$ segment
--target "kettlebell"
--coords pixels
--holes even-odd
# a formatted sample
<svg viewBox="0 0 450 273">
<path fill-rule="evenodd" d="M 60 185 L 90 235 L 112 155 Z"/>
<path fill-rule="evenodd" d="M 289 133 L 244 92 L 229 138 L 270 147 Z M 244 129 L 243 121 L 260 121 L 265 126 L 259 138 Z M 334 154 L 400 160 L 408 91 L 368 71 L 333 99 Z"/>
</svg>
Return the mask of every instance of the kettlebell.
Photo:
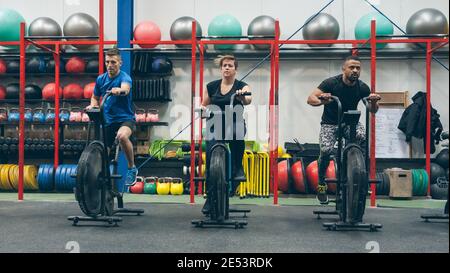
<svg viewBox="0 0 450 273">
<path fill-rule="evenodd" d="M 156 194 L 156 185 L 157 177 L 146 177 L 144 180 L 144 193 L 147 194 Z"/>
<path fill-rule="evenodd" d="M 146 121 L 145 118 L 146 117 L 145 110 L 143 109 L 136 109 L 135 118 L 137 123 L 144 122 Z"/>
<path fill-rule="evenodd" d="M 6 121 L 8 120 L 8 116 L 7 109 L 5 108 L 0 108 L 0 122 Z"/>
<path fill-rule="evenodd" d="M 170 189 L 170 193 L 173 195 L 179 195 L 183 194 L 183 182 L 181 178 L 173 178 L 171 184 Z"/>
<path fill-rule="evenodd" d="M 81 121 L 84 122 L 89 122 L 89 117 L 87 113 L 83 112 L 82 115 Z"/>
<path fill-rule="evenodd" d="M 137 179 L 133 185 L 129 187 L 130 192 L 136 194 L 142 194 L 142 193 L 144 189 L 144 182 L 143 177 L 139 176 L 135 178 Z"/>
<path fill-rule="evenodd" d="M 32 120 L 35 122 L 45 122 L 45 116 L 43 112 L 43 108 L 35 108 L 34 111 Z"/>
<path fill-rule="evenodd" d="M 82 116 L 82 115 L 81 111 L 79 107 L 72 107 L 71 111 L 70 112 L 69 121 L 72 122 L 81 122 Z"/>
<path fill-rule="evenodd" d="M 170 190 L 170 183 L 172 179 L 169 177 L 165 177 L 163 178 L 159 178 L 157 184 L 157 193 L 160 195 L 165 195 L 169 194 Z"/>
<path fill-rule="evenodd" d="M 47 108 L 47 112 L 45 116 L 45 122 L 53 122 L 55 118 L 55 110 L 53 108 L 49 108 L 48 110 Z"/>
<path fill-rule="evenodd" d="M 29 108 L 25 108 L 24 118 L 26 122 L 32 122 L 33 120 L 33 114 L 31 109 Z"/>
<path fill-rule="evenodd" d="M 61 122 L 65 122 L 69 121 L 70 115 L 70 113 L 68 109 L 66 108 L 62 108 L 60 109 L 59 118 Z"/>
<path fill-rule="evenodd" d="M 148 109 L 145 122 L 157 122 L 159 121 L 159 117 L 158 110 L 154 109 Z"/>
</svg>

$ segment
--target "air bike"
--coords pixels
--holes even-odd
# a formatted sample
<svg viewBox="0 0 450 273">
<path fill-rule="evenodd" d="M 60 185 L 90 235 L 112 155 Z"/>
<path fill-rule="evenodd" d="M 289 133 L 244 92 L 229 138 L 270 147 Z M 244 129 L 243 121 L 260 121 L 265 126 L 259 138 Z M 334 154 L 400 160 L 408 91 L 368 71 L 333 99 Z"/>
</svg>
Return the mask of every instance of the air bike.
<svg viewBox="0 0 450 273">
<path fill-rule="evenodd" d="M 233 169 L 232 171 L 231 153 L 225 140 L 220 140 L 212 146 L 210 154 L 211 157 L 209 167 L 205 174 L 210 177 L 194 177 L 195 182 L 206 181 L 207 192 L 210 204 L 210 209 L 203 212 L 206 218 L 202 220 L 193 220 L 192 223 L 195 227 L 220 226 L 231 226 L 237 229 L 247 225 L 247 221 L 240 219 L 230 219 L 230 213 L 243 213 L 244 219 L 250 210 L 238 209 L 230 209 L 229 204 L 229 198 L 232 182 L 239 183 L 246 181 L 245 176 L 239 177 L 232 177 Z M 201 113 L 202 118 L 209 118 L 213 114 L 221 115 L 221 112 L 215 113 L 207 109 L 206 111 L 196 110 Z M 234 136 L 233 131 L 233 124 L 225 123 L 226 136 Z M 233 104 L 236 94 L 232 94 L 229 106 L 233 112 Z M 241 95 L 244 96 L 251 95 L 251 92 L 246 92 Z"/>
<path fill-rule="evenodd" d="M 103 97 L 99 109 L 98 107 L 86 110 L 90 120 L 87 140 L 88 144 L 81 154 L 77 167 L 76 175 L 72 175 L 76 180 L 75 196 L 81 210 L 86 216 L 69 216 L 67 220 L 72 221 L 75 226 L 79 221 L 102 222 L 116 226 L 118 222 L 122 221 L 121 217 L 115 215 L 119 213 L 140 215 L 145 211 L 141 209 L 127 209 L 123 207 L 123 197 L 124 187 L 121 192 L 117 188 L 115 181 L 121 179 L 122 175 L 118 174 L 118 159 L 120 148 L 117 139 L 111 149 L 106 148 L 106 134 L 104 114 L 104 102 L 113 95 L 109 90 Z M 91 124 L 94 124 L 94 140 L 91 141 Z M 114 209 L 114 199 L 117 198 L 117 209 Z"/>
<path fill-rule="evenodd" d="M 352 110 L 342 113 L 342 105 L 338 97 L 331 96 L 333 102 L 337 104 L 338 111 L 337 152 L 335 156 L 337 168 L 336 173 L 336 179 L 325 179 L 325 183 L 336 183 L 336 195 L 335 200 L 330 200 L 336 204 L 334 211 L 314 211 L 320 220 L 320 215 L 326 214 L 331 215 L 338 215 L 340 221 L 334 222 L 326 222 L 322 224 L 327 230 L 358 229 L 369 229 L 371 232 L 383 227 L 381 224 L 369 223 L 364 223 L 363 220 L 369 183 L 378 183 L 381 181 L 375 180 L 370 180 L 368 168 L 369 164 L 368 155 L 368 141 L 369 133 L 368 128 L 369 112 L 368 97 L 362 99 L 366 107 L 366 151 L 365 156 L 362 148 L 356 142 L 356 128 L 361 114 L 360 111 Z M 349 138 L 345 140 L 344 134 L 344 130 L 349 126 Z"/>
</svg>

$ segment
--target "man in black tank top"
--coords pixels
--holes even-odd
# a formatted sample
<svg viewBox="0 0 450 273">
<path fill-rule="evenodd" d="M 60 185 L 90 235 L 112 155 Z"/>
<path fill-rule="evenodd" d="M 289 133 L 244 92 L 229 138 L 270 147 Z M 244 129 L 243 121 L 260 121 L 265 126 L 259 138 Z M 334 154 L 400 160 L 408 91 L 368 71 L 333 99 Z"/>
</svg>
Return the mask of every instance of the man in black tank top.
<svg viewBox="0 0 450 273">
<path fill-rule="evenodd" d="M 358 57 L 354 56 L 350 56 L 346 58 L 342 67 L 342 74 L 324 80 L 311 94 L 308 98 L 307 103 L 313 106 L 319 106 L 324 105 L 324 109 L 321 121 L 321 127 L 319 139 L 320 149 L 320 156 L 318 160 L 319 176 L 319 184 L 317 190 L 317 198 L 321 204 L 328 204 L 327 185 L 324 180 L 326 171 L 330 161 L 330 156 L 333 152 L 335 144 L 337 140 L 337 107 L 336 103 L 331 103 L 330 96 L 337 96 L 342 104 L 342 111 L 345 112 L 349 110 L 356 110 L 360 100 L 365 97 L 369 97 L 370 111 L 374 113 L 378 110 L 378 106 L 377 102 L 380 98 L 378 94 L 371 93 L 369 86 L 359 79 L 361 68 L 361 63 Z M 364 147 L 365 135 L 365 131 L 362 124 L 358 122 L 357 129 L 357 135 L 356 137 L 358 144 Z M 343 133 L 348 134 L 348 132 Z"/>
<path fill-rule="evenodd" d="M 241 177 L 245 175 L 242 166 L 242 160 L 245 148 L 245 144 L 244 137 L 246 133 L 246 128 L 245 121 L 243 117 L 243 107 L 251 103 L 252 96 L 238 96 L 245 92 L 250 92 L 250 88 L 247 83 L 236 79 L 236 72 L 238 65 L 237 60 L 231 55 L 224 56 L 220 56 L 214 61 L 219 65 L 221 73 L 221 79 L 208 83 L 203 96 L 202 107 L 209 106 L 212 111 L 221 116 L 221 126 L 217 124 L 218 117 L 211 116 L 206 122 L 207 131 L 206 136 L 206 170 L 209 170 L 211 148 L 219 141 L 224 140 L 229 146 L 231 152 L 232 164 L 232 173 L 233 177 Z M 228 105 L 229 107 L 231 96 L 236 93 L 233 103 L 234 109 L 232 115 L 226 114 Z M 232 128 L 232 132 L 226 132 L 227 124 L 232 125 L 227 128 Z M 208 210 L 209 204 L 208 199 L 203 210 Z M 233 195 L 237 186 L 234 183 L 231 195 Z"/>
</svg>

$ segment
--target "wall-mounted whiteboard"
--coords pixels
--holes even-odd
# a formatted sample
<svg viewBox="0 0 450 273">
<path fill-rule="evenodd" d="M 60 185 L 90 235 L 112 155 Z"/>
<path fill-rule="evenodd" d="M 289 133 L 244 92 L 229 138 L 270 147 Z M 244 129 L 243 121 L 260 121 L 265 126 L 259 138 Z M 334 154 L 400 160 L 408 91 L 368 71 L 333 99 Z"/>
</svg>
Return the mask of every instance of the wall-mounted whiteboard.
<svg viewBox="0 0 450 273">
<path fill-rule="evenodd" d="M 397 128 L 402 115 L 405 109 L 403 108 L 381 108 L 381 106 L 376 114 L 376 158 L 410 158 L 410 145 L 405 140 L 405 134 Z"/>
</svg>

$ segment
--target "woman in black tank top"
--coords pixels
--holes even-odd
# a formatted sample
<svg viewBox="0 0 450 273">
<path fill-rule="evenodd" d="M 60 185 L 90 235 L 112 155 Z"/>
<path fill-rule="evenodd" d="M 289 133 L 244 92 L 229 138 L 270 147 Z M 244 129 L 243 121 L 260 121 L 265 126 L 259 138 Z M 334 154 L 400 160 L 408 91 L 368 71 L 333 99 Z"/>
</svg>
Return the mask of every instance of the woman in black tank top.
<svg viewBox="0 0 450 273">
<path fill-rule="evenodd" d="M 222 115 L 222 122 L 221 131 L 218 132 L 212 123 L 216 119 L 212 117 L 207 120 L 207 132 L 205 137 L 207 141 L 206 156 L 206 167 L 209 171 L 210 155 L 211 149 L 217 141 L 225 140 L 229 145 L 232 159 L 232 173 L 233 177 L 244 176 L 242 165 L 242 160 L 245 147 L 244 137 L 246 132 L 245 122 L 243 118 L 243 106 L 251 103 L 251 96 L 235 96 L 233 103 L 235 110 L 233 116 L 233 135 L 232 139 L 225 135 L 225 123 L 227 120 L 225 117 L 225 107 L 230 104 L 231 96 L 235 93 L 240 94 L 246 92 L 250 92 L 250 88 L 245 82 L 235 79 L 238 63 L 234 56 L 228 55 L 218 57 L 215 61 L 219 66 L 221 73 L 221 79 L 213 81 L 208 84 L 203 96 L 202 107 L 210 106 L 213 112 L 219 111 Z M 236 185 L 233 185 L 232 195 L 234 194 Z"/>
</svg>

